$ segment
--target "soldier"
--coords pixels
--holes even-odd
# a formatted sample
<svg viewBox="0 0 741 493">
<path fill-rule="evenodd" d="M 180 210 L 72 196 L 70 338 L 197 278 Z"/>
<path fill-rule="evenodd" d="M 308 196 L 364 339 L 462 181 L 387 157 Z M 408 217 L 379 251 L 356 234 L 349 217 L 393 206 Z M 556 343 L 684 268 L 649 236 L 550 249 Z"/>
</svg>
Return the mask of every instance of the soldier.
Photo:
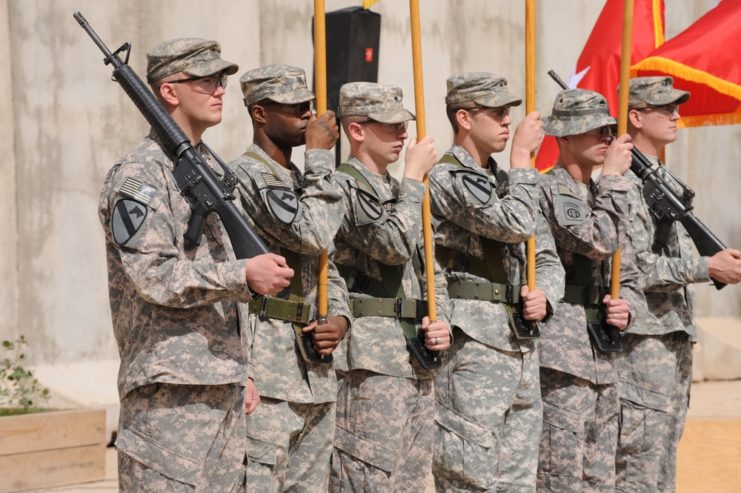
<svg viewBox="0 0 741 493">
<path fill-rule="evenodd" d="M 355 320 L 347 340 L 347 357 L 342 361 L 345 372 L 338 393 L 337 422 L 330 486 L 331 492 L 424 492 L 431 461 L 434 418 L 433 371 L 424 367 L 435 366 L 428 351 L 445 351 L 450 343 L 444 280 L 438 269 L 436 277 L 438 320 L 431 322 L 424 314 L 426 288 L 421 237 L 421 202 L 425 191 L 421 181 L 436 159 L 433 141 L 429 137 L 409 144 L 405 158 L 404 177 L 400 184 L 388 174 L 388 166 L 397 160 L 407 136 L 407 123 L 415 117 L 402 106 L 402 91 L 396 87 L 363 82 L 342 85 L 340 92 L 340 111 L 343 128 L 350 142 L 350 158 L 334 173 L 347 205 L 336 241 L 336 261 L 350 292 Z M 417 323 L 424 332 L 423 345 L 417 337 Z M 413 357 L 407 345 L 419 352 Z"/>
<path fill-rule="evenodd" d="M 613 352 L 620 345 L 614 329 L 624 330 L 645 305 L 640 289 L 640 279 L 629 248 L 624 241 L 629 212 L 627 194 L 632 184 L 623 175 L 630 165 L 630 143 L 627 134 L 613 139 L 615 121 L 610 115 L 605 97 L 592 91 L 575 89 L 559 92 L 551 116 L 544 119 L 546 133 L 557 137 L 560 153 L 557 166 L 541 181 L 541 207 L 551 226 L 558 253 L 566 272 L 566 283 L 564 296 L 540 341 L 541 389 L 544 408 L 538 474 L 538 491 L 613 491 L 615 482 L 614 462 L 619 408 Z M 621 298 L 613 299 L 605 292 L 610 280 L 610 256 L 620 246 L 622 250 Z M 590 178 L 594 168 L 603 165 L 598 183 Z"/>
<path fill-rule="evenodd" d="M 173 176 L 173 163 L 153 131 L 142 143 L 127 153 L 107 174 L 100 200 L 99 213 L 105 232 L 109 280 L 109 292 L 114 332 L 122 359 L 118 379 L 121 408 L 117 439 L 120 491 L 244 491 L 244 434 L 243 385 L 247 384 L 244 406 L 254 410 L 256 393 L 248 377 L 240 340 L 240 326 L 247 323 L 240 303 L 251 299 L 250 289 L 258 293 L 275 293 L 287 286 L 293 273 L 280 255 L 268 254 L 245 260 L 236 260 L 230 242 L 217 215 L 208 216 L 199 245 L 186 246 L 183 239 L 192 210 L 179 191 Z M 236 73 L 238 66 L 221 59 L 218 42 L 189 38 L 165 41 L 148 52 L 147 78 L 155 95 L 218 175 L 219 169 L 201 142 L 202 132 L 221 121 L 222 98 L 228 75 Z"/>
<path fill-rule="evenodd" d="M 522 101 L 507 91 L 507 80 L 485 72 L 455 74 L 447 80 L 446 111 L 454 132 L 454 144 L 430 173 L 431 202 L 435 221 L 436 256 L 445 270 L 452 306 L 453 346 L 446 364 L 436 378 L 438 428 L 432 469 L 438 491 L 534 491 L 542 414 L 539 380 L 539 368 L 532 325 L 519 324 L 523 332 L 518 335 L 514 325 L 521 315 L 528 321 L 546 321 L 563 292 L 563 272 L 548 226 L 539 210 L 537 201 L 539 174 L 530 164 L 530 155 L 543 139 L 543 126 L 537 111 L 527 116 L 514 134 L 510 172 L 501 169 L 490 154 L 503 151 L 509 138 L 510 110 Z M 537 232 L 536 257 L 537 288 L 529 293 L 525 277 L 525 240 Z"/>
<path fill-rule="evenodd" d="M 332 111 L 316 117 L 310 108 L 314 96 L 307 88 L 304 70 L 284 65 L 269 65 L 246 72 L 240 79 L 244 100 L 253 125 L 253 144 L 229 165 L 237 176 L 245 212 L 258 233 L 274 251 L 280 251 L 295 272 L 288 299 L 266 298 L 250 303 L 252 344 L 248 350 L 252 372 L 259 385 L 262 405 L 247 420 L 248 457 L 247 482 L 256 491 L 326 491 L 335 424 L 336 377 L 329 357 L 349 327 L 350 316 L 345 285 L 330 261 L 329 311 L 331 315 L 321 325 L 314 319 L 319 255 L 330 247 L 339 224 L 341 194 L 330 179 L 334 165 L 333 147 L 339 134 Z M 304 172 L 291 162 L 292 148 L 306 144 Z"/>
<path fill-rule="evenodd" d="M 687 232 L 677 220 L 662 233 L 644 200 L 642 182 L 631 172 L 627 173 L 636 183 L 629 200 L 632 206 L 630 239 L 637 254 L 638 266 L 645 276 L 644 291 L 649 311 L 635 322 L 624 337 L 625 351 L 618 359 L 619 385 L 622 418 L 617 456 L 617 490 L 628 492 L 671 492 L 675 491 L 676 451 L 685 423 L 692 375 L 692 344 L 696 339 L 696 330 L 693 323 L 693 302 L 692 283 L 708 282 L 711 278 L 727 284 L 740 282 L 741 276 L 741 251 L 728 249 L 709 257 L 699 256 Z M 673 88 L 673 80 L 669 77 L 643 77 L 630 80 L 629 129 L 634 144 L 663 175 L 663 166 L 658 157 L 665 147 L 677 139 L 678 106 L 688 100 L 690 93 Z"/>
</svg>

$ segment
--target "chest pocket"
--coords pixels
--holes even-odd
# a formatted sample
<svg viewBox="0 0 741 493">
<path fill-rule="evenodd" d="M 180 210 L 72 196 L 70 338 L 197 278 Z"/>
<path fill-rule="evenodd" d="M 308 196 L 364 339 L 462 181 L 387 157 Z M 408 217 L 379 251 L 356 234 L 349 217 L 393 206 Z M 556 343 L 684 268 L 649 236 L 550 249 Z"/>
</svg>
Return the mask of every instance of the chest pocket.
<svg viewBox="0 0 741 493">
<path fill-rule="evenodd" d="M 559 186 L 558 193 L 553 200 L 555 217 L 560 226 L 569 226 L 582 224 L 586 219 L 588 210 L 582 199 L 574 195 L 571 191 L 566 188 Z"/>
</svg>

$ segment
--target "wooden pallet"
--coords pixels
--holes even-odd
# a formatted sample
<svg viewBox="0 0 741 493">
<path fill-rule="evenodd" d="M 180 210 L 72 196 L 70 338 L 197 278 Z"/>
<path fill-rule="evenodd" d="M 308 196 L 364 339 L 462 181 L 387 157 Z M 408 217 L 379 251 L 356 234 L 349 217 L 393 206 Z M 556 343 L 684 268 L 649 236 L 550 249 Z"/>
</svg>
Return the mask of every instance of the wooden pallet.
<svg viewBox="0 0 741 493">
<path fill-rule="evenodd" d="M 83 410 L 61 411 L 4 417 L 0 419 L 0 493 L 102 480 L 105 476 L 105 410 Z"/>
<path fill-rule="evenodd" d="M 677 467 L 677 493 L 741 493 L 741 418 L 701 418 L 689 418 L 678 450 Z"/>
</svg>

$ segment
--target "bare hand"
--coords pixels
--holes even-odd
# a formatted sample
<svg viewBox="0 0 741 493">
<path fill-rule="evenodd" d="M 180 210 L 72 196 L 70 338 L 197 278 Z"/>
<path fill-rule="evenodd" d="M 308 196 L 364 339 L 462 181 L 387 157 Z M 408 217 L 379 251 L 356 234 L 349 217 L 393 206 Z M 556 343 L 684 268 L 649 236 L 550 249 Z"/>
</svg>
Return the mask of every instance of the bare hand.
<svg viewBox="0 0 741 493">
<path fill-rule="evenodd" d="M 622 331 L 627 328 L 630 317 L 629 306 L 626 300 L 619 298 L 613 300 L 609 294 L 603 298 L 603 302 L 606 306 L 606 323 Z"/>
<path fill-rule="evenodd" d="M 708 258 L 708 269 L 711 278 L 725 284 L 735 284 L 741 281 L 741 251 L 733 249 L 725 249 Z"/>
<path fill-rule="evenodd" d="M 325 324 L 320 325 L 315 320 L 301 330 L 305 333 L 313 331 L 313 343 L 316 350 L 323 356 L 331 355 L 345 335 L 348 327 L 348 322 L 346 318 L 342 316 L 328 316 Z"/>
<path fill-rule="evenodd" d="M 331 149 L 335 144 L 339 136 L 339 132 L 334 111 L 327 111 L 318 117 L 312 113 L 306 128 L 306 149 Z"/>
<path fill-rule="evenodd" d="M 620 176 L 624 174 L 630 167 L 632 160 L 632 156 L 631 152 L 633 145 L 629 134 L 623 134 L 613 140 L 607 150 L 602 170 L 602 175 L 607 176 L 611 175 Z"/>
<path fill-rule="evenodd" d="M 547 311 L 547 301 L 545 293 L 537 287 L 531 293 L 529 290 L 527 285 L 523 285 L 520 292 L 523 303 L 523 308 L 522 315 L 525 320 L 534 321 L 539 321 L 546 317 Z"/>
<path fill-rule="evenodd" d="M 251 414 L 256 409 L 260 402 L 260 396 L 252 379 L 253 378 L 248 378 L 245 386 L 244 399 L 244 410 L 246 415 Z"/>
<path fill-rule="evenodd" d="M 247 260 L 246 277 L 246 281 L 251 290 L 262 295 L 274 295 L 290 285 L 290 281 L 295 272 L 288 266 L 284 257 L 271 253 L 267 253 L 251 258 Z"/>
<path fill-rule="evenodd" d="M 429 317 L 425 316 L 422 321 L 422 330 L 425 331 L 425 346 L 432 351 L 444 351 L 448 349 L 450 345 L 450 326 L 445 322 L 437 320 L 439 321 L 430 322 Z"/>
<path fill-rule="evenodd" d="M 426 136 L 418 142 L 414 139 L 409 142 L 405 156 L 405 163 L 404 176 L 419 181 L 423 181 L 424 177 L 431 169 L 437 161 L 437 154 L 432 137 Z"/>
<path fill-rule="evenodd" d="M 531 167 L 531 155 L 537 151 L 543 141 L 544 135 L 544 128 L 540 113 L 535 110 L 527 115 L 517 127 L 514 134 L 510 159 L 510 167 L 514 169 L 526 169 Z"/>
</svg>

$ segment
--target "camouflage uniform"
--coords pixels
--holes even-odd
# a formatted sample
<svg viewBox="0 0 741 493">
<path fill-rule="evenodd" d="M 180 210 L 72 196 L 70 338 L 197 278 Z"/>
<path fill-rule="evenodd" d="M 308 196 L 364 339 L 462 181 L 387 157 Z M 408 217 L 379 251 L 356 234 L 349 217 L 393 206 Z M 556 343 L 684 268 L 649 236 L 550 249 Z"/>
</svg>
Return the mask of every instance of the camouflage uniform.
<svg viewBox="0 0 741 493">
<path fill-rule="evenodd" d="M 153 134 L 123 157 L 106 175 L 98 210 L 105 233 L 112 321 L 121 359 L 118 382 L 121 410 L 116 446 L 119 452 L 119 479 L 122 491 L 195 491 L 224 492 L 244 490 L 244 417 L 242 394 L 247 375 L 240 339 L 240 323 L 247 320 L 241 303 L 251 298 L 246 282 L 246 260 L 237 260 L 222 224 L 216 215 L 207 217 L 199 245 L 187 247 L 183 241 L 192 209 L 179 190 L 172 173 L 173 164 Z M 152 83 L 179 71 L 194 76 L 236 72 L 237 66 L 221 59 L 217 42 L 188 38 L 164 42 L 149 51 L 148 78 Z M 199 144 L 196 148 L 212 166 L 211 155 Z"/>
<path fill-rule="evenodd" d="M 330 150 L 314 149 L 306 151 L 304 173 L 292 164 L 290 170 L 281 166 L 253 143 L 243 155 L 228 163 L 240 182 L 238 186 L 248 221 L 273 251 L 285 256 L 296 273 L 292 283 L 290 301 L 268 299 L 267 312 L 250 318 L 251 345 L 247 351 L 250 367 L 261 396 L 261 405 L 247 419 L 247 447 L 248 451 L 247 484 L 256 491 L 326 491 L 335 420 L 336 378 L 331 364 L 306 362 L 298 350 L 294 328 L 303 326 L 314 317 L 310 314 L 303 320 L 288 320 L 271 313 L 272 304 L 292 303 L 294 315 L 298 307 L 313 307 L 316 298 L 318 255 L 329 247 L 338 227 L 341 195 L 330 179 L 334 165 L 334 157 Z M 303 69 L 281 65 L 269 65 L 246 72 L 240 79 L 246 106 L 266 99 L 285 104 L 303 103 L 314 99 L 313 94 L 307 89 Z M 333 315 L 342 315 L 350 320 L 345 285 L 331 261 L 329 267 L 329 312 Z M 254 303 L 251 312 L 261 309 Z"/>
<path fill-rule="evenodd" d="M 629 246 L 623 241 L 628 219 L 627 193 L 632 184 L 622 176 L 602 176 L 598 184 L 591 180 L 587 185 L 576 181 L 558 164 L 541 182 L 541 208 L 551 227 L 559 255 L 566 272 L 565 296 L 540 339 L 541 388 L 544 410 L 538 473 L 538 491 L 613 491 L 615 478 L 614 456 L 617 442 L 618 410 L 617 377 L 612 353 L 605 353 L 596 348 L 587 331 L 588 316 L 601 302 L 603 295 L 598 288 L 609 286 L 611 255 L 620 244 L 622 249 L 621 296 L 630 302 L 631 318 L 635 319 L 638 307 L 643 304 L 638 273 Z M 545 119 L 545 132 L 558 137 L 580 134 L 616 122 L 609 115 L 605 99 L 597 93 L 578 89 L 561 92 L 557 97 L 552 116 Z"/>
<path fill-rule="evenodd" d="M 429 175 L 431 201 L 438 258 L 445 269 L 453 309 L 451 319 L 455 337 L 445 365 L 436 378 L 437 418 L 438 427 L 432 468 L 437 491 L 491 491 L 534 492 L 542 414 L 539 380 L 539 370 L 535 339 L 518 339 L 510 327 L 505 295 L 508 285 L 516 298 L 525 279 L 526 252 L 523 241 L 536 232 L 536 271 L 538 286 L 545 291 L 550 306 L 555 306 L 563 292 L 563 272 L 549 228 L 537 206 L 537 186 L 540 176 L 535 169 L 502 170 L 491 157 L 486 168 L 480 168 L 465 148 L 455 145 Z M 486 73 L 469 73 L 449 77 L 446 102 L 449 106 L 472 101 L 487 107 L 517 106 L 521 102 L 507 91 L 505 80 Z M 473 265 L 497 257 L 504 266 L 503 279 L 492 279 L 490 273 L 480 272 Z M 487 293 L 469 292 L 474 285 Z M 501 291 L 502 297 L 491 296 Z"/>
<path fill-rule="evenodd" d="M 692 369 L 692 344 L 697 336 L 693 322 L 693 293 L 690 284 L 709 281 L 707 257 L 699 257 L 687 232 L 679 222 L 672 223 L 663 247 L 657 246 L 657 224 L 644 199 L 642 181 L 630 171 L 626 173 L 636 184 L 629 195 L 631 207 L 631 226 L 629 238 L 637 254 L 638 267 L 645 275 L 644 292 L 649 309 L 632 326 L 624 338 L 626 349 L 617 360 L 621 406 L 621 423 L 616 463 L 617 473 L 617 491 L 634 492 L 675 492 L 676 451 L 684 426 L 689 400 Z M 630 108 L 686 102 L 690 93 L 673 89 L 671 77 L 647 77 L 630 80 Z M 657 157 L 647 156 L 659 173 L 664 173 Z"/>
<path fill-rule="evenodd" d="M 346 279 L 355 311 L 355 320 L 345 342 L 346 359 L 338 395 L 337 420 L 330 486 L 331 492 L 418 492 L 424 490 L 431 463 L 434 417 L 433 372 L 422 368 L 407 350 L 402 323 L 414 327 L 409 320 L 400 320 L 389 313 L 379 317 L 359 312 L 369 301 L 374 309 L 377 299 L 405 299 L 404 304 L 414 309 L 414 300 L 422 300 L 426 295 L 421 234 L 421 203 L 425 188 L 419 181 L 405 178 L 399 183 L 388 175 L 382 176 L 370 172 L 358 159 L 352 157 L 334 173 L 347 206 L 336 240 L 336 261 Z M 410 120 L 414 117 L 401 106 L 401 89 L 369 83 L 349 83 L 340 90 L 340 112 L 342 117 L 363 115 L 383 123 L 398 123 Z M 438 320 L 447 320 L 448 310 L 444 278 L 437 268 L 436 277 Z"/>
</svg>

